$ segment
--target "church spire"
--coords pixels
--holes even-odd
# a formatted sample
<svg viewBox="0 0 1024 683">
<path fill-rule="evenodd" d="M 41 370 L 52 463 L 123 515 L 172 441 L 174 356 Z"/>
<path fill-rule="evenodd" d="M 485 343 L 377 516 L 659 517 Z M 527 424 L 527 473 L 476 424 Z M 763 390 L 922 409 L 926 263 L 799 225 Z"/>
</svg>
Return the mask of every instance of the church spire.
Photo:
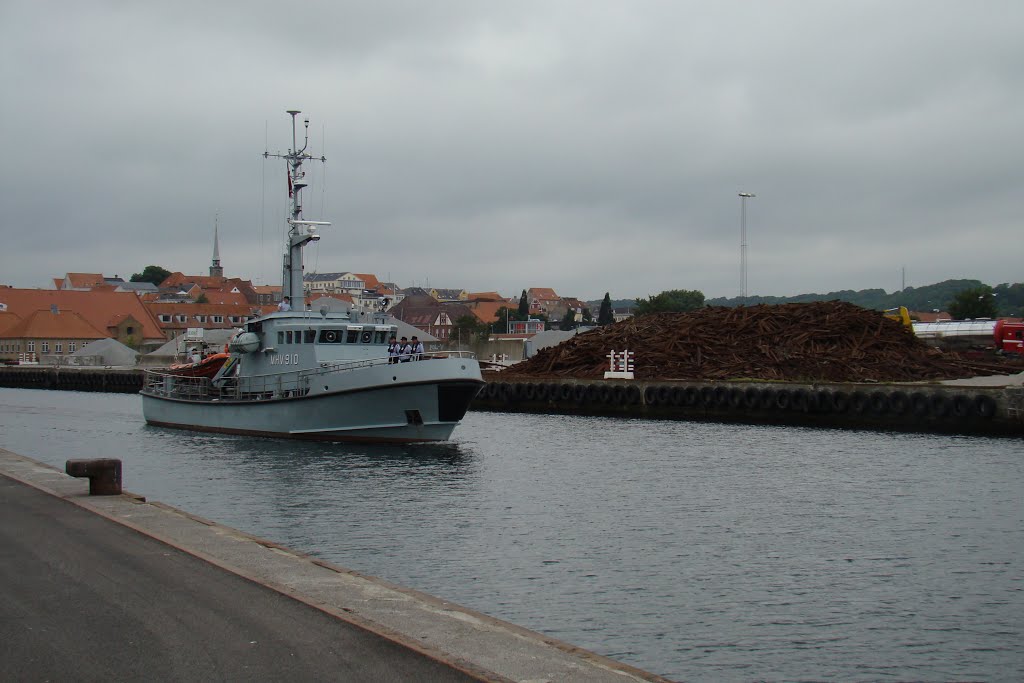
<svg viewBox="0 0 1024 683">
<path fill-rule="evenodd" d="M 223 277 L 223 269 L 220 264 L 218 232 L 218 216 L 215 214 L 215 222 L 214 243 L 212 263 L 210 270 L 210 277 Z"/>
</svg>

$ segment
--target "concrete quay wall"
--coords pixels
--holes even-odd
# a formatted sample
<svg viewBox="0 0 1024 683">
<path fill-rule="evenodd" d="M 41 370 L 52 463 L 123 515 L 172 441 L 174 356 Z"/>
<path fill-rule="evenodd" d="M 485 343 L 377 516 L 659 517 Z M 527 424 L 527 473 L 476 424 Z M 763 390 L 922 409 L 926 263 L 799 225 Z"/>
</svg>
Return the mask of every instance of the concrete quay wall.
<svg viewBox="0 0 1024 683">
<path fill-rule="evenodd" d="M 482 410 L 771 424 L 969 434 L 1024 435 L 1024 389 L 1020 386 L 959 386 L 936 384 L 729 382 L 507 379 L 491 378 L 474 401 L 472 408 Z"/>
<path fill-rule="evenodd" d="M 22 577 L 57 569 L 103 585 L 80 596 L 70 594 L 68 584 L 44 591 L 21 594 L 17 623 L 46 624 L 43 616 L 63 602 L 77 601 L 84 612 L 102 614 L 102 624 L 68 617 L 61 643 L 84 643 L 90 662 L 54 662 L 20 650 L 0 670 L 21 671 L 16 680 L 71 679 L 145 679 L 141 672 L 170 658 L 181 664 L 182 680 L 279 678 L 296 661 L 294 675 L 309 680 L 438 680 L 430 674 L 436 662 L 469 679 L 492 682 L 535 681 L 598 683 L 663 682 L 667 679 L 451 602 L 369 576 L 130 493 L 90 496 L 87 482 L 32 459 L 0 448 L 0 507 L 18 505 L 24 496 L 5 498 L 4 477 L 51 496 L 25 513 L 43 538 L 75 538 L 75 545 L 41 544 L 38 553 L 17 553 L 9 564 Z M 304 614 L 292 614 L 289 605 L 245 601 L 251 591 L 174 557 L 177 551 L 313 609 Z M 370 636 L 372 642 L 348 646 L 351 634 L 333 643 L 320 640 L 324 615 Z M 223 619 L 231 629 L 243 623 L 247 641 L 257 633 L 263 635 L 240 651 L 236 631 L 207 640 L 205 620 Z M 72 520 L 58 509 L 68 503 L 110 521 L 134 534 Z M 395 674 L 390 662 L 396 647 L 424 656 L 418 673 Z M 285 642 L 284 664 L 261 672 L 257 651 L 268 651 Z M 17 511 L 0 516 L 0 536 L 22 533 Z M 176 604 L 155 609 L 153 603 L 162 599 L 141 587 L 160 582 Z M 137 534 L 167 546 L 163 551 L 138 550 L 130 537 Z M 92 604 L 108 589 L 117 595 L 107 605 Z M 194 631 L 179 628 L 190 620 L 180 615 L 197 615 Z M 392 671 L 391 675 L 356 675 L 352 671 Z M 183 653 L 167 653 L 168 643 L 177 644 Z M 130 657 L 122 654 L 131 640 Z M 289 614 L 278 622 L 276 612 Z M 156 620 L 168 621 L 165 631 Z M 45 645 L 37 636 L 29 642 Z"/>
<path fill-rule="evenodd" d="M 0 366 L 0 387 L 46 389 L 119 393 L 136 393 L 143 388 L 144 371 L 134 368 L 80 367 L 27 365 L 25 366 Z"/>
</svg>

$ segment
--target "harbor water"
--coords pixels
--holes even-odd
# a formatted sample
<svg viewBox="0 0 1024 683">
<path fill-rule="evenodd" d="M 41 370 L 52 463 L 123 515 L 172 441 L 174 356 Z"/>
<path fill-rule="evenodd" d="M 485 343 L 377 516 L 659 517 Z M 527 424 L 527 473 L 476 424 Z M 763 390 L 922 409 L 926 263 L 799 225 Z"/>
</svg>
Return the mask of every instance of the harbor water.
<svg viewBox="0 0 1024 683">
<path fill-rule="evenodd" d="M 1024 450 L 1021 440 L 705 423 L 470 412 L 447 444 L 399 446 L 324 444 L 194 433 L 145 426 L 139 396 L 0 388 L 0 446 L 61 468 L 68 458 L 121 457 L 125 489 L 365 573 L 429 593 L 677 680 L 1021 680 L 1024 676 Z"/>
</svg>

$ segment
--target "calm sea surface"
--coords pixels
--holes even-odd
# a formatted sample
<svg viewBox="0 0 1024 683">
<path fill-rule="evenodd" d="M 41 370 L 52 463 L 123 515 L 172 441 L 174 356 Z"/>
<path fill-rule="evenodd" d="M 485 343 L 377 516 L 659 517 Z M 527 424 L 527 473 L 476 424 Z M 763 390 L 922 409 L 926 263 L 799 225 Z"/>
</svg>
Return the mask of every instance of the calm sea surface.
<svg viewBox="0 0 1024 683">
<path fill-rule="evenodd" d="M 67 458 L 121 457 L 126 489 L 349 567 L 430 593 L 672 678 L 683 680 L 961 680 L 1018 681 L 1024 679 L 1024 445 L 1020 440 L 470 412 L 449 444 L 408 446 L 324 445 L 184 432 L 145 426 L 139 396 L 0 389 L 0 446 L 62 468 Z"/>
</svg>

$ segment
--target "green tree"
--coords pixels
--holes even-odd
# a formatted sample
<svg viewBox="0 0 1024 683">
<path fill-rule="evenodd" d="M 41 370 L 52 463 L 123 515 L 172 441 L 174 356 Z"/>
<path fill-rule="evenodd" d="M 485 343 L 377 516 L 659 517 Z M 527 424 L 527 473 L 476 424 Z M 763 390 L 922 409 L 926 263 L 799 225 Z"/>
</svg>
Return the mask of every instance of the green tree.
<svg viewBox="0 0 1024 683">
<path fill-rule="evenodd" d="M 984 285 L 979 287 L 963 290 L 955 295 L 949 307 L 949 312 L 954 319 L 961 319 L 992 318 L 997 317 L 996 298 L 991 287 Z"/>
<path fill-rule="evenodd" d="M 614 317 L 610 298 L 610 294 L 606 292 L 602 301 L 599 311 L 597 322 L 601 326 L 609 324 L 614 322 Z"/>
<path fill-rule="evenodd" d="M 454 346 L 468 344 L 472 343 L 482 335 L 488 333 L 488 327 L 473 315 L 468 314 L 459 317 L 454 321 L 453 326 L 448 339 L 448 346 Z"/>
<path fill-rule="evenodd" d="M 143 273 L 136 273 L 131 276 L 130 282 L 148 282 L 158 286 L 171 274 L 171 272 L 159 266 L 153 265 L 149 265 L 144 268 Z"/>
<path fill-rule="evenodd" d="M 204 304 L 209 303 L 209 300 L 205 293 L 202 293 L 196 298 L 195 303 L 200 304 Z"/>
<path fill-rule="evenodd" d="M 643 315 L 661 312 L 685 312 L 698 309 L 704 306 L 704 294 L 698 290 L 667 290 L 655 295 L 649 296 L 647 300 L 636 299 L 635 315 Z"/>
<path fill-rule="evenodd" d="M 518 307 L 517 313 L 519 317 L 515 319 L 522 320 L 527 320 L 529 313 L 529 304 L 525 288 L 522 292 Z"/>
<path fill-rule="evenodd" d="M 575 317 L 576 313 L 575 309 L 570 307 L 567 310 L 558 328 L 563 331 L 568 331 L 574 329 L 576 325 Z"/>
</svg>

